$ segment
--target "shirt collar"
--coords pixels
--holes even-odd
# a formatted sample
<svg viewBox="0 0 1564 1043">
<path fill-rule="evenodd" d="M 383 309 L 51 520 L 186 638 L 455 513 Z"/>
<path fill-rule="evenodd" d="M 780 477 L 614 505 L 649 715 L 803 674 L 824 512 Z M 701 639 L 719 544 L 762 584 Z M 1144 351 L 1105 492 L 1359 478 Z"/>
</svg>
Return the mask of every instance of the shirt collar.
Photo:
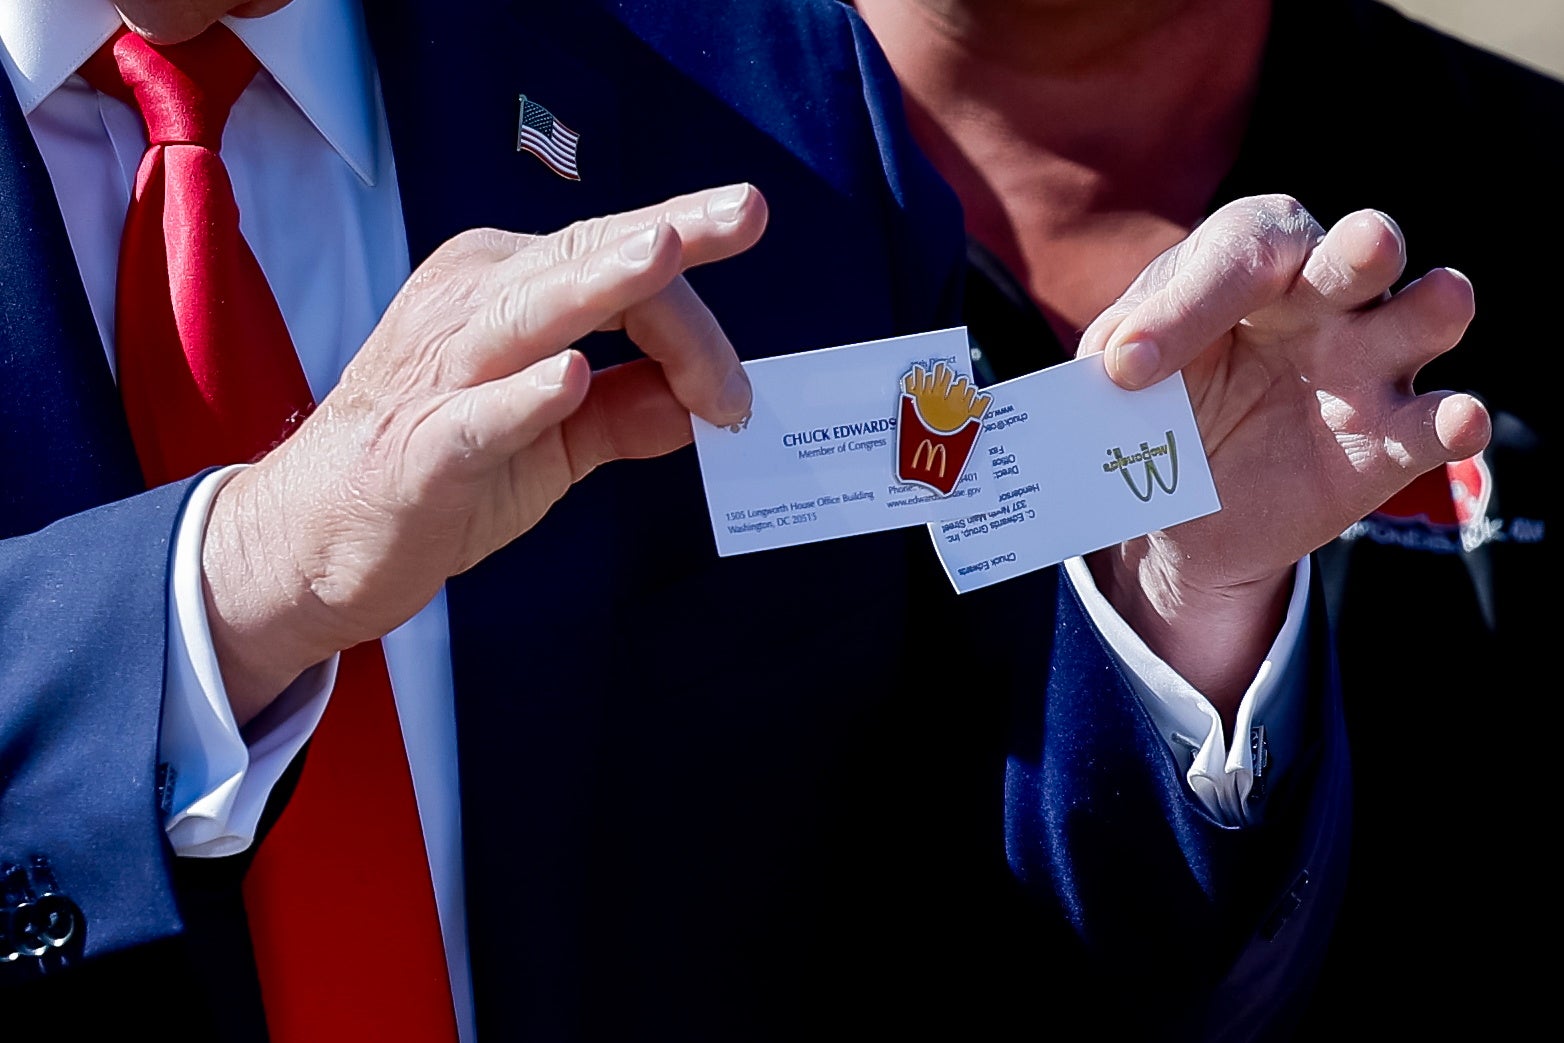
<svg viewBox="0 0 1564 1043">
<path fill-rule="evenodd" d="M 346 163 L 369 185 L 378 177 L 379 127 L 375 105 L 376 83 L 360 6 L 347 0 L 294 0 L 279 11 L 260 18 L 224 18 L 224 22 L 245 42 L 263 66 Z M 0 0 L 0 59 L 26 115 L 61 85 L 123 23 L 109 0 Z"/>
</svg>

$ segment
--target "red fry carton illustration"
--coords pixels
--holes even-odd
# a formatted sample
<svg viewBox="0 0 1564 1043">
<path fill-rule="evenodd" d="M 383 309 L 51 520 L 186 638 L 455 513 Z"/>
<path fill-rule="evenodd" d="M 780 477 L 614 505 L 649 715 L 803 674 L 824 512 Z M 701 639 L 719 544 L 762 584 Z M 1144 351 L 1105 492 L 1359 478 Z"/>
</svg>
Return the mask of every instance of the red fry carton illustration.
<svg viewBox="0 0 1564 1043">
<path fill-rule="evenodd" d="M 965 376 L 958 376 L 942 362 L 929 371 L 917 364 L 901 378 L 902 391 L 898 427 L 898 480 L 926 487 L 945 497 L 954 491 L 968 462 L 981 429 L 981 419 L 991 403 L 992 395 L 980 394 Z"/>
</svg>

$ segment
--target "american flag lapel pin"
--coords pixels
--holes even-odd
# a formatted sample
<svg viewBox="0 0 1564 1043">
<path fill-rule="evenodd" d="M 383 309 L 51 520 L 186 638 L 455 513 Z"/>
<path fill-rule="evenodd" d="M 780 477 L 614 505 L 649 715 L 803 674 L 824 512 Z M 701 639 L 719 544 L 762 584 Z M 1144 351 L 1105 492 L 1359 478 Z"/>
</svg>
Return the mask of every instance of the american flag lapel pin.
<svg viewBox="0 0 1564 1043">
<path fill-rule="evenodd" d="M 555 118 L 547 108 L 533 101 L 523 94 L 519 96 L 519 110 L 516 151 L 531 153 L 557 174 L 571 180 L 580 180 L 576 157 L 576 149 L 579 135 Z"/>
</svg>

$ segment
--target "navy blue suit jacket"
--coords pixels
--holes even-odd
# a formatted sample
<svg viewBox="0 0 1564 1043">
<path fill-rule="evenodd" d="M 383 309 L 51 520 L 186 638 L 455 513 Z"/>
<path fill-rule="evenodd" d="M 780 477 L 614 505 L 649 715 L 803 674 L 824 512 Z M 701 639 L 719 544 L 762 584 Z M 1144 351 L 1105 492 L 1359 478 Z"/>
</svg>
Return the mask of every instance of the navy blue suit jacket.
<svg viewBox="0 0 1564 1043">
<path fill-rule="evenodd" d="M 449 584 L 469 928 L 480 1030 L 485 1040 L 757 1040 L 826 1033 L 993 1035 L 1036 1025 L 1061 1003 L 1110 1027 L 1162 1026 L 1156 1036 L 1255 1037 L 1307 982 L 1338 894 L 1347 783 L 1328 658 L 1311 655 L 1317 697 L 1292 785 L 1270 795 L 1266 827 L 1240 832 L 1216 825 L 1189 796 L 1162 741 L 1068 589 L 1052 570 L 957 600 L 919 529 L 721 560 L 715 555 L 692 449 L 653 461 L 611 464 L 580 483 L 532 532 Z M 771 226 L 752 252 L 689 274 L 742 356 L 760 357 L 956 324 L 964 262 L 960 211 L 907 137 L 894 80 L 855 14 L 834 2 L 380 3 L 368 5 L 415 264 L 447 236 L 479 224 L 535 232 L 724 182 L 752 181 L 768 198 Z M 169 541 L 186 485 L 141 492 L 121 415 L 46 178 L 13 99 L 0 99 L 0 732 L 0 861 L 46 863 L 52 885 L 13 872 L 13 892 L 53 888 L 79 906 L 85 946 L 52 965 L 12 960 L 21 1008 L 47 1018 L 90 998 L 113 1003 L 128 1023 L 158 1023 L 171 982 L 193 980 L 199 1038 L 258 1038 L 256 999 L 236 887 L 244 862 L 173 860 L 160 827 L 156 764 Z M 518 93 L 543 102 L 580 134 L 580 182 L 565 181 L 513 147 Z M 299 944 L 306 959 L 376 958 L 323 929 Z M 605 333 L 583 343 L 598 367 L 632 356 L 628 340 Z M 1207 1026 L 1205 999 L 1232 1013 Z M 1210 960 L 1185 957 L 1193 938 Z"/>
</svg>

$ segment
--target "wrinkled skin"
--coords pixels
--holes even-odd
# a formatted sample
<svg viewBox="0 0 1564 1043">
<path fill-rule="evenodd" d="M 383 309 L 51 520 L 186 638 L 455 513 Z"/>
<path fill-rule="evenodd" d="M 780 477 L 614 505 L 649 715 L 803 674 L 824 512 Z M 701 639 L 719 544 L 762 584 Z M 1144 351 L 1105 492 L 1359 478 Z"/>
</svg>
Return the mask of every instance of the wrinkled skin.
<svg viewBox="0 0 1564 1043">
<path fill-rule="evenodd" d="M 751 405 L 751 389 L 731 343 L 681 275 L 686 268 L 736 254 L 757 242 L 767 220 L 766 203 L 755 188 L 739 185 L 687 195 L 644 210 L 582 222 L 548 236 L 528 236 L 487 229 L 466 232 L 446 242 L 414 272 L 333 390 L 290 439 L 227 483 L 215 499 L 203 549 L 209 614 L 228 693 L 239 721 L 249 720 L 304 669 L 353 644 L 382 636 L 421 609 L 447 580 L 526 531 L 578 480 L 606 460 L 663 455 L 692 441 L 691 412 L 721 426 L 743 420 Z M 593 330 L 623 329 L 648 357 L 594 373 L 572 344 Z"/>
<path fill-rule="evenodd" d="M 1159 256 L 1085 332 L 1079 354 L 1105 353 L 1109 375 L 1126 388 L 1144 387 L 1182 369 L 1223 510 L 1093 555 L 1089 561 L 1099 585 L 1150 646 L 1213 701 L 1228 721 L 1280 623 L 1294 563 L 1367 514 L 1426 470 L 1481 452 L 1491 434 L 1485 407 L 1469 395 L 1440 391 L 1415 394 L 1412 381 L 1421 367 L 1457 343 L 1474 314 L 1473 288 L 1463 275 L 1436 268 L 1391 297 L 1388 290 L 1405 268 L 1405 244 L 1390 217 L 1371 210 L 1348 215 L 1327 232 L 1296 201 L 1282 195 L 1237 200 L 1217 211 L 1180 244 Z"/>
</svg>

